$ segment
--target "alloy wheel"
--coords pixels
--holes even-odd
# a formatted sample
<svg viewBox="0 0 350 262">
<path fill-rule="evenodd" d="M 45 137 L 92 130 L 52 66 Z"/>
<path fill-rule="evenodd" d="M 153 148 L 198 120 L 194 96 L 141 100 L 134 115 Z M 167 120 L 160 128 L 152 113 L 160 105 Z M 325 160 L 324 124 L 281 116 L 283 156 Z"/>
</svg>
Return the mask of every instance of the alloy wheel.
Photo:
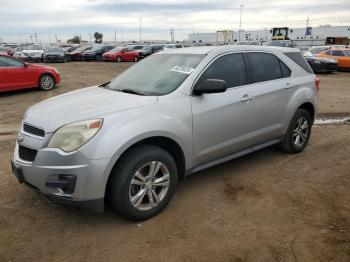
<svg viewBox="0 0 350 262">
<path fill-rule="evenodd" d="M 52 89 L 54 85 L 54 81 L 52 77 L 48 75 L 45 75 L 41 77 L 40 82 L 41 88 L 45 90 L 49 90 Z"/>
<path fill-rule="evenodd" d="M 297 119 L 295 127 L 293 131 L 293 141 L 294 145 L 298 147 L 302 147 L 307 140 L 309 131 L 309 127 L 307 119 L 303 117 L 301 117 Z"/>
<path fill-rule="evenodd" d="M 169 188 L 170 182 L 170 174 L 168 169 L 162 162 L 156 161 L 152 161 L 144 165 L 136 171 L 131 180 L 129 188 L 129 200 L 133 207 L 139 210 L 149 210 L 155 207 L 164 199 L 167 194 Z"/>
</svg>

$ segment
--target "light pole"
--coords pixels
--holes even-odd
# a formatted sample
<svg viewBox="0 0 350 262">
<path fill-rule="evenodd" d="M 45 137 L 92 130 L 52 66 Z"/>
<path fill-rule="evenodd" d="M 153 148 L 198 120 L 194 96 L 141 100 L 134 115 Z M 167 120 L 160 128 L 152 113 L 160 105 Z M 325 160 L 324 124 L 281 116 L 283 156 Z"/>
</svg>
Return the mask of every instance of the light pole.
<svg viewBox="0 0 350 262">
<path fill-rule="evenodd" d="M 141 45 L 141 30 L 142 30 L 141 26 L 142 22 L 142 18 L 139 18 L 140 23 L 139 30 L 139 42 Z"/>
<path fill-rule="evenodd" d="M 239 30 L 239 40 L 240 42 L 241 30 L 241 25 L 242 13 L 244 5 L 242 3 L 240 6 L 240 15 Z"/>
</svg>

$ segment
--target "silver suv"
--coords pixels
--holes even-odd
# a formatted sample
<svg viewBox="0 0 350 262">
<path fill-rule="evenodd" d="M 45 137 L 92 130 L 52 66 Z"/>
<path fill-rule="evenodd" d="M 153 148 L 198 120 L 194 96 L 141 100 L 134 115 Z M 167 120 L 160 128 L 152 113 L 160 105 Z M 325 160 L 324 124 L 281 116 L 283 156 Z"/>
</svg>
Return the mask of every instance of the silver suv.
<svg viewBox="0 0 350 262">
<path fill-rule="evenodd" d="M 175 190 L 178 181 L 187 175 L 277 143 L 288 153 L 298 153 L 307 146 L 317 107 L 319 81 L 297 49 L 251 46 L 223 46 L 174 49 L 155 54 L 135 65 L 111 81 L 102 85 L 82 89 L 48 99 L 29 108 L 21 125 L 12 163 L 13 171 L 20 181 L 59 201 L 103 212 L 105 200 L 124 217 L 132 220 L 141 220 L 149 218 L 160 212 L 169 202 Z"/>
</svg>

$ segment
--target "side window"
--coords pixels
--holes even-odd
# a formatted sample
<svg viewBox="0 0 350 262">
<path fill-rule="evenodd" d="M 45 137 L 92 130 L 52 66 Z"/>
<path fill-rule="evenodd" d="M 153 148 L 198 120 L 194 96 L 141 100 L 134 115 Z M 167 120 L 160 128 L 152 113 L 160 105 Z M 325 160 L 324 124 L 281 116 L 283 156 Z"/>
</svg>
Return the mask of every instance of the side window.
<svg viewBox="0 0 350 262">
<path fill-rule="evenodd" d="M 310 66 L 306 61 L 304 57 L 302 56 L 300 52 L 286 52 L 288 53 L 283 53 L 292 60 L 298 65 L 302 68 L 307 72 L 311 74 L 315 74 L 314 73 Z"/>
<path fill-rule="evenodd" d="M 331 55 L 331 51 L 329 50 L 324 53 L 327 55 Z"/>
<path fill-rule="evenodd" d="M 246 74 L 244 60 L 242 54 L 228 54 L 230 55 L 225 55 L 215 60 L 207 69 L 201 76 L 198 82 L 199 83 L 207 79 L 216 79 L 225 80 L 229 88 L 230 87 L 234 87 L 244 85 L 246 82 Z"/>
<path fill-rule="evenodd" d="M 284 78 L 292 76 L 291 75 L 291 70 L 281 61 L 279 61 L 280 63 L 282 73 L 282 77 Z"/>
<path fill-rule="evenodd" d="M 272 80 L 281 78 L 282 76 L 281 68 L 279 60 L 277 57 L 271 54 L 263 53 L 247 53 L 248 60 L 250 65 L 249 69 L 250 77 L 250 83 L 254 83 Z"/>
<path fill-rule="evenodd" d="M 332 53 L 333 56 L 345 56 L 343 52 L 344 51 L 338 50 L 333 50 Z"/>
<path fill-rule="evenodd" d="M 22 67 L 24 66 L 23 62 L 17 60 L 9 57 L 0 56 L 0 67 Z"/>
</svg>

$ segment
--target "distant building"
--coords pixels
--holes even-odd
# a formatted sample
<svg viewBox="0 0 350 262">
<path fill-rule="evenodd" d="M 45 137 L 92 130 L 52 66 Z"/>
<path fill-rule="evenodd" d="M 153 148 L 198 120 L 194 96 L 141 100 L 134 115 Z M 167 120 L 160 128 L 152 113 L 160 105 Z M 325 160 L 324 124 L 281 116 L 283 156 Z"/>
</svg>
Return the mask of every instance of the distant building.
<svg viewBox="0 0 350 262">
<path fill-rule="evenodd" d="M 306 28 L 288 28 L 288 35 L 291 40 L 295 41 L 297 45 L 324 45 L 327 37 L 346 37 L 350 38 L 350 26 L 340 26 L 322 25 L 317 27 L 308 27 L 308 31 Z M 240 31 L 240 36 L 238 31 L 233 32 L 233 42 L 242 41 L 256 41 L 263 42 L 270 41 L 272 37 L 272 29 L 265 29 L 261 30 Z M 193 33 L 188 35 L 188 42 L 194 43 L 211 44 L 224 44 L 222 39 L 217 37 L 219 30 L 218 32 L 206 33 Z"/>
</svg>

